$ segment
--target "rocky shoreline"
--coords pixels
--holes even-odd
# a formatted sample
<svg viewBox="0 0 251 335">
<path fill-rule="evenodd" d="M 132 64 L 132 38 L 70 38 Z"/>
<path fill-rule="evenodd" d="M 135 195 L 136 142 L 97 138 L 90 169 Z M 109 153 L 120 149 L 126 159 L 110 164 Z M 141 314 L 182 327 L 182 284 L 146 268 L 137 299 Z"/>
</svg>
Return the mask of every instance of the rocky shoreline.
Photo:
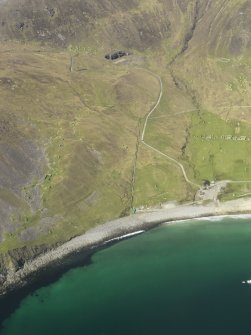
<svg viewBox="0 0 251 335">
<path fill-rule="evenodd" d="M 28 284 L 32 277 L 36 276 L 38 272 L 45 268 L 63 261 L 66 257 L 71 256 L 80 252 L 94 252 L 96 248 L 107 244 L 107 242 L 119 239 L 123 236 L 128 237 L 134 233 L 148 230 L 155 227 L 159 224 L 182 220 L 224 215 L 230 215 L 251 214 L 251 199 L 239 199 L 219 204 L 197 205 L 182 205 L 153 210 L 136 214 L 126 217 L 114 220 L 98 226 L 88 231 L 84 234 L 41 254 L 33 259 L 26 260 L 17 271 L 11 270 L 6 273 L 1 283 L 0 292 L 0 297 L 18 288 L 20 288 Z"/>
</svg>

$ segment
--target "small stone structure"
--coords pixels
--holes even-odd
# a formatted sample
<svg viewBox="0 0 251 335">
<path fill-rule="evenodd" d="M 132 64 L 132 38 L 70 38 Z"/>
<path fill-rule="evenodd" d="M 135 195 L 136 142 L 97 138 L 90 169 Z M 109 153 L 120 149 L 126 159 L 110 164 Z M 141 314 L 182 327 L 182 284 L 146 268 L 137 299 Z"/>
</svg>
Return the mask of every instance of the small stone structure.
<svg viewBox="0 0 251 335">
<path fill-rule="evenodd" d="M 124 51 L 118 51 L 110 54 L 106 54 L 105 57 L 106 59 L 110 60 L 114 60 L 120 58 L 124 56 L 128 56 L 129 54 L 128 52 Z"/>
</svg>

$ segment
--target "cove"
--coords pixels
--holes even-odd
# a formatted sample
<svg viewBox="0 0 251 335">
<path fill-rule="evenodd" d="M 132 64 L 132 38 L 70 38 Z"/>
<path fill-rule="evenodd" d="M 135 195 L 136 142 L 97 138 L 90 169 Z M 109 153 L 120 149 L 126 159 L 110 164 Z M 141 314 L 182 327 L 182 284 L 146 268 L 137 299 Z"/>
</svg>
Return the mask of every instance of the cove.
<svg viewBox="0 0 251 335">
<path fill-rule="evenodd" d="M 222 220 L 197 220 L 162 226 L 146 233 L 118 243 L 100 251 L 93 255 L 90 265 L 71 269 L 55 282 L 39 289 L 25 297 L 18 308 L 5 320 L 0 331 L 0 335 L 31 334 L 51 334 L 120 335 L 199 334 L 248 334 L 250 330 L 251 294 L 251 285 L 243 284 L 242 281 L 251 279 L 251 219 L 226 218 Z"/>
</svg>

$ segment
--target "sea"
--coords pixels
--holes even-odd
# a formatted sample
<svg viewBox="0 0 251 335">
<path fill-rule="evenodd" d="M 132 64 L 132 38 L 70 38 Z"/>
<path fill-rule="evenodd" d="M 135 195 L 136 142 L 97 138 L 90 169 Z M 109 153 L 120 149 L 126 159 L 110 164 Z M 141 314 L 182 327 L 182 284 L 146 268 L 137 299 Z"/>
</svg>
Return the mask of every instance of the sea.
<svg viewBox="0 0 251 335">
<path fill-rule="evenodd" d="M 17 294 L 4 304 L 0 304 L 1 324 L 0 335 L 48 335 L 52 334 L 71 335 L 75 334 L 88 335 L 218 335 L 242 335 L 251 333 L 251 286 L 248 282 L 251 278 L 251 218 L 244 217 L 220 218 L 187 221 L 174 224 L 167 224 L 125 240 L 120 241 L 98 251 L 93 255 L 87 264 L 83 262 L 65 270 L 54 281 L 42 282 L 34 290 L 34 285 L 27 289 L 25 295 Z"/>
</svg>

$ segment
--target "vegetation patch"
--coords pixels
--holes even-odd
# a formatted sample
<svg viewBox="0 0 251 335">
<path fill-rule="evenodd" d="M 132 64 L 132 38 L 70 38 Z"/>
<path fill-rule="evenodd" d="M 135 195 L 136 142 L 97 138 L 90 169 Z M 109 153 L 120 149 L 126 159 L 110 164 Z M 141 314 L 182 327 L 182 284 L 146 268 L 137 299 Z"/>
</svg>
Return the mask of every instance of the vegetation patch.
<svg viewBox="0 0 251 335">
<path fill-rule="evenodd" d="M 232 119 L 227 121 L 222 119 L 215 114 L 207 112 L 203 112 L 199 114 L 197 113 L 192 114 L 189 141 L 186 151 L 186 157 L 193 165 L 193 169 L 194 177 L 197 182 L 204 180 L 212 180 L 216 181 L 221 180 L 246 181 L 251 181 L 251 171 L 250 167 L 251 161 L 251 129 L 245 123 Z"/>
</svg>

